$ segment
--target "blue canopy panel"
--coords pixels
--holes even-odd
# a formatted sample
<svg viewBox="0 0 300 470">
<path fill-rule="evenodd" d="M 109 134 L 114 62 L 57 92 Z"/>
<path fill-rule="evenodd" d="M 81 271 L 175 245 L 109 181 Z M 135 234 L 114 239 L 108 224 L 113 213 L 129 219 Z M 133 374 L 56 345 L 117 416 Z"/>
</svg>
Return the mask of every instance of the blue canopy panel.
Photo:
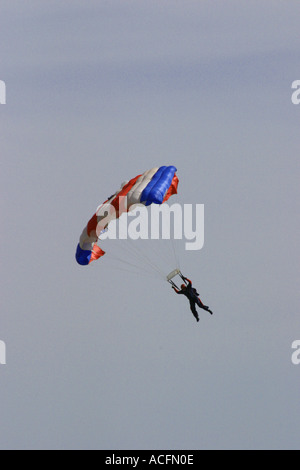
<svg viewBox="0 0 300 470">
<path fill-rule="evenodd" d="M 76 252 L 76 260 L 80 265 L 84 266 L 89 264 L 91 259 L 92 251 L 90 250 L 83 250 L 80 246 L 79 244 L 78 244 Z"/>
<path fill-rule="evenodd" d="M 162 204 L 166 193 L 170 186 L 177 170 L 176 166 L 161 166 L 155 174 L 150 182 L 143 191 L 141 195 L 140 201 L 147 206 L 153 203 L 158 204 Z"/>
</svg>

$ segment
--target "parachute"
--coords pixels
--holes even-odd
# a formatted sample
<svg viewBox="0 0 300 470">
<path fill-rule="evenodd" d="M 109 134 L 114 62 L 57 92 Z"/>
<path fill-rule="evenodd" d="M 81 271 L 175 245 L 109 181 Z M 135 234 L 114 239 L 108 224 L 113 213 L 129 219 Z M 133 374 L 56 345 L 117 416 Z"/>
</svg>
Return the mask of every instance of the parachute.
<svg viewBox="0 0 300 470">
<path fill-rule="evenodd" d="M 122 184 L 120 188 L 102 204 L 98 208 L 82 232 L 76 251 L 76 261 L 81 265 L 87 265 L 103 256 L 106 253 L 99 247 L 97 243 L 102 233 L 106 231 L 111 221 L 119 218 L 122 214 L 131 210 L 138 204 L 148 206 L 152 204 L 162 204 L 168 200 L 172 195 L 177 194 L 177 189 L 179 181 L 176 172 L 177 170 L 175 166 L 163 166 L 153 168 Z"/>
</svg>

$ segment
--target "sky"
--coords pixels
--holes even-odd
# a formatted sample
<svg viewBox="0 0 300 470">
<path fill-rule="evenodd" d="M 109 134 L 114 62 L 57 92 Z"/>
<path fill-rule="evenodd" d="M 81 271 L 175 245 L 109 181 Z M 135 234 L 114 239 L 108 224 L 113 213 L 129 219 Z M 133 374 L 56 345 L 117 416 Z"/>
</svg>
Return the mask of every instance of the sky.
<svg viewBox="0 0 300 470">
<path fill-rule="evenodd" d="M 0 14 L 0 79 L 6 83 L 6 105 L 0 104 L 1 154 L 1 295 L 0 340 L 6 345 L 6 365 L 0 365 L 0 449 L 299 449 L 300 367 L 291 363 L 293 341 L 300 340 L 299 303 L 299 129 L 300 107 L 291 103 L 292 83 L 299 78 L 299 1 L 257 1 L 133 0 L 53 2 L 2 0 Z M 182 204 L 205 204 L 205 243 L 200 251 L 186 251 L 182 240 L 175 243 L 182 272 L 190 278 L 215 315 L 200 311 L 200 323 L 196 323 L 183 296 L 175 296 L 167 283 L 141 266 L 138 274 L 109 257 L 122 248 L 114 242 L 106 241 L 107 256 L 85 268 L 75 263 L 75 252 L 81 231 L 99 204 L 120 187 L 121 183 L 152 167 L 175 164 L 180 183 L 174 202 Z M 161 262 L 166 243 L 143 245 L 150 257 Z"/>
</svg>

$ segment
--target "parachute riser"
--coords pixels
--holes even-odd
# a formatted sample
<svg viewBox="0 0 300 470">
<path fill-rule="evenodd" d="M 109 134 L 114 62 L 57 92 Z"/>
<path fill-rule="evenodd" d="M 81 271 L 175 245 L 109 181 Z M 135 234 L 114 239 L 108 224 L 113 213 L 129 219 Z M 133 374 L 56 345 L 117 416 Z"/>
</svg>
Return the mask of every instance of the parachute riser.
<svg viewBox="0 0 300 470">
<path fill-rule="evenodd" d="M 186 285 L 188 285 L 188 283 L 180 271 L 180 274 L 179 275 Z"/>
<path fill-rule="evenodd" d="M 178 290 L 180 290 L 176 284 L 171 280 L 168 280 L 168 283 L 174 287 Z"/>
<path fill-rule="evenodd" d="M 186 280 L 182 274 L 180 270 L 180 269 L 177 268 L 169 274 L 166 278 L 167 282 L 168 282 L 174 287 L 178 290 L 180 290 L 173 280 L 173 278 L 177 276 L 178 275 L 183 280 L 186 285 L 188 285 L 187 281 Z"/>
</svg>

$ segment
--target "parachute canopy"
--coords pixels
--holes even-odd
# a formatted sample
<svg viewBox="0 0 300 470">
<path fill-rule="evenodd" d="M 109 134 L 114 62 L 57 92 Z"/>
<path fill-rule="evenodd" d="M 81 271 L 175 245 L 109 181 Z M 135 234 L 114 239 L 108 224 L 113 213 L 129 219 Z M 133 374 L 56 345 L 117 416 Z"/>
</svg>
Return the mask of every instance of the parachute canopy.
<svg viewBox="0 0 300 470">
<path fill-rule="evenodd" d="M 137 176 L 129 181 L 122 184 L 120 189 L 97 208 L 96 212 L 90 220 L 82 232 L 76 252 L 76 260 L 81 265 L 86 265 L 106 254 L 97 244 L 99 237 L 107 228 L 110 222 L 115 219 L 120 217 L 124 212 L 129 212 L 134 205 L 139 204 L 147 206 L 154 204 L 161 204 L 167 201 L 173 194 L 177 194 L 178 178 L 176 174 L 177 170 L 175 166 L 161 166 L 149 170 L 142 174 Z"/>
</svg>

